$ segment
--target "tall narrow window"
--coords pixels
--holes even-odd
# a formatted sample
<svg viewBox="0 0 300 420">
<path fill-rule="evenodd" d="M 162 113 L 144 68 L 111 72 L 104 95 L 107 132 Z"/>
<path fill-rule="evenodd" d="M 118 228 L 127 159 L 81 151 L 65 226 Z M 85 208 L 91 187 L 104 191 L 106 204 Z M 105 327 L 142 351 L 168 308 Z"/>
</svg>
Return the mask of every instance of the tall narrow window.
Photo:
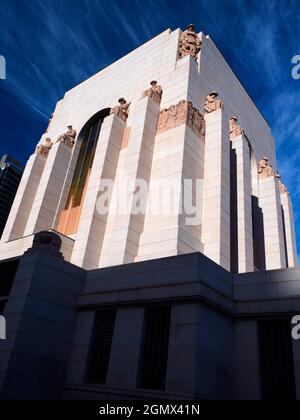
<svg viewBox="0 0 300 420">
<path fill-rule="evenodd" d="M 113 336 L 115 323 L 116 313 L 115 309 L 99 311 L 96 315 L 95 324 L 90 353 L 90 358 L 88 368 L 87 382 L 97 384 L 105 385 L 107 377 L 110 356 Z"/>
<path fill-rule="evenodd" d="M 281 210 L 283 226 L 284 243 L 285 257 L 285 263 L 287 269 L 289 266 L 288 258 L 287 241 L 286 231 L 285 214 L 284 209 L 282 205 L 281 206 Z"/>
<path fill-rule="evenodd" d="M 250 161 L 251 167 L 252 189 L 251 203 L 252 213 L 252 222 L 253 244 L 253 249 L 254 265 L 255 271 L 266 271 L 265 239 L 264 234 L 264 222 L 262 209 L 259 205 L 259 189 L 258 166 L 258 162 L 252 149 L 251 150 L 251 156 Z"/>
<path fill-rule="evenodd" d="M 144 334 L 142 346 L 140 377 L 140 387 L 147 389 L 160 390 L 165 390 L 168 351 L 170 324 L 170 315 L 171 309 L 168 305 L 163 307 L 156 307 L 146 308 L 145 312 L 144 327 Z"/>
<path fill-rule="evenodd" d="M 80 142 L 80 149 L 72 182 L 66 203 L 65 208 L 60 217 L 58 231 L 66 235 L 70 235 L 76 233 L 80 217 L 83 202 L 95 154 L 98 139 L 104 118 L 109 114 L 109 108 L 100 112 L 93 117 L 89 121 L 82 129 L 77 141 Z"/>
<path fill-rule="evenodd" d="M 291 331 L 291 321 L 288 319 L 280 320 L 262 321 L 258 322 L 258 327 L 260 350 L 261 367 L 262 391 L 264 400 L 283 400 L 287 401 L 296 399 L 295 377 L 294 368 L 293 353 Z"/>
<path fill-rule="evenodd" d="M 257 271 L 266 271 L 266 261 L 265 246 L 264 227 L 264 223 L 262 210 L 259 204 L 258 198 L 256 196 L 252 196 L 252 212 L 253 234 L 253 245 L 254 265 Z"/>
</svg>

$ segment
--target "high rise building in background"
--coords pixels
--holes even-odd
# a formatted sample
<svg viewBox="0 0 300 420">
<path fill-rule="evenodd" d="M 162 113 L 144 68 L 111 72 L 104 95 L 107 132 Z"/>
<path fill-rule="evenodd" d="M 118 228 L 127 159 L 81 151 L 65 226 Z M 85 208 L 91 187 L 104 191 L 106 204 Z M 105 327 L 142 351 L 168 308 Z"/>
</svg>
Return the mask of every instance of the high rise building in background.
<svg viewBox="0 0 300 420">
<path fill-rule="evenodd" d="M 9 215 L 22 175 L 25 167 L 9 155 L 5 155 L 1 157 L 0 166 L 0 237 L 1 237 Z"/>
<path fill-rule="evenodd" d="M 275 143 L 269 126 L 209 36 L 197 33 L 191 24 L 186 30 L 166 31 L 65 94 L 57 104 L 46 131 L 28 162 L 0 243 L 0 270 L 5 273 L 5 283 L 14 282 L 11 291 L 2 296 L 8 328 L 8 342 L 0 356 L 2 396 L 29 398 L 100 398 L 126 399 L 147 398 L 294 399 L 300 396 L 299 343 L 291 339 L 291 317 L 300 310 L 300 272 L 297 268 L 295 234 L 291 198 L 277 171 Z"/>
</svg>

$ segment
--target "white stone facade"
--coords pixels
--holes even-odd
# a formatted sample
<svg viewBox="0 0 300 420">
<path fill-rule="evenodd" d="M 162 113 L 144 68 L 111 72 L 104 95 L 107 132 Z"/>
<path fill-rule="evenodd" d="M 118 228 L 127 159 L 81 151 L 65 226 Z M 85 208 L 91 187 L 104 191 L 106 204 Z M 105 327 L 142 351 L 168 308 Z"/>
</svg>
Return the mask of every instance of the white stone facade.
<svg viewBox="0 0 300 420">
<path fill-rule="evenodd" d="M 110 115 L 104 119 L 96 146 L 94 159 L 86 185 L 77 228 L 65 239 L 67 250 L 64 258 L 87 270 L 198 251 L 203 253 L 227 270 L 231 270 L 234 257 L 239 272 L 255 271 L 251 200 L 256 197 L 263 215 L 265 230 L 264 241 L 266 269 L 274 269 L 297 265 L 295 238 L 292 205 L 288 195 L 281 197 L 274 176 L 258 182 L 257 165 L 262 156 L 268 156 L 270 164 L 276 169 L 275 143 L 268 125 L 210 38 L 200 33 L 202 45 L 197 62 L 191 57 L 178 58 L 178 47 L 181 34 L 180 29 L 166 31 L 71 90 L 57 104 L 48 132 L 43 135 L 40 142 L 49 137 L 54 142 L 70 123 L 79 134 L 88 121 L 100 111 L 114 107 L 121 96 L 131 102 L 128 118 L 126 122 L 116 115 Z M 41 230 L 58 230 L 61 213 L 65 206 L 76 168 L 80 145 L 76 143 L 74 149 L 60 143 L 53 146 L 47 158 L 35 154 L 30 157 L 0 244 L 0 259 L 12 256 L 20 255 L 28 248 L 28 237 Z M 187 121 L 160 132 L 156 131 L 160 112 L 184 101 L 191 101 L 194 107 L 203 115 L 206 95 L 216 89 L 225 107 L 205 116 L 206 130 L 204 137 L 197 135 Z M 108 178 L 115 183 L 109 197 L 112 203 L 126 195 L 129 208 L 133 209 L 135 191 L 119 191 L 125 173 L 136 188 L 138 179 L 146 181 L 150 188 L 142 193 L 144 214 L 114 214 L 111 204 L 107 215 L 98 214 L 97 203 L 102 180 Z M 157 180 L 169 181 L 176 188 L 172 193 L 172 213 L 155 215 L 151 210 L 160 199 L 157 193 Z M 164 88 L 160 106 L 151 98 L 141 96 L 154 78 Z M 236 114 L 246 134 L 231 142 L 229 134 L 229 117 Z M 231 215 L 234 204 L 237 212 L 237 257 L 232 254 L 232 224 Z M 197 210 L 197 223 L 188 223 L 189 215 L 180 211 L 183 201 Z M 232 182 L 231 148 L 236 152 L 236 187 Z M 190 186 L 182 190 L 185 180 L 199 180 L 200 190 Z M 236 203 L 231 202 L 231 188 L 236 188 Z"/>
</svg>

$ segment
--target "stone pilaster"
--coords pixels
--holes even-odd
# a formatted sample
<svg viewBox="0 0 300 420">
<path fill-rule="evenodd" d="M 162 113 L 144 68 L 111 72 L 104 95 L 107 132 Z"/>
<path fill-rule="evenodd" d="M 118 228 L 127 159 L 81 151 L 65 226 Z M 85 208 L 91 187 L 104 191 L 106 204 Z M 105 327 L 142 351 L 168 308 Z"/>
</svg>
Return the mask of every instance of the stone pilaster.
<svg viewBox="0 0 300 420">
<path fill-rule="evenodd" d="M 258 350 L 259 346 L 257 324 L 256 320 L 241 319 L 236 321 L 234 332 L 234 341 L 233 358 L 234 362 L 233 371 L 233 398 L 238 401 L 251 400 L 255 401 L 261 399 L 260 381 L 261 383 L 259 366 L 260 366 L 259 354 Z"/>
<path fill-rule="evenodd" d="M 100 195 L 101 183 L 102 179 L 108 179 L 114 182 L 126 123 L 116 115 L 111 115 L 104 120 L 100 133 L 98 141 L 92 169 L 89 179 L 85 198 L 81 214 L 72 256 L 71 262 L 84 268 L 89 269 L 98 268 L 100 256 L 107 219 L 107 214 L 100 214 L 97 208 L 97 201 Z"/>
<path fill-rule="evenodd" d="M 166 392 L 171 393 L 181 392 L 184 388 L 186 395 L 194 395 L 196 386 L 196 378 L 198 374 L 198 364 L 197 355 L 198 354 L 199 308 L 196 304 L 185 304 L 183 305 L 173 305 L 171 313 L 169 341 L 168 358 L 168 363 L 166 379 Z"/>
<path fill-rule="evenodd" d="M 231 265 L 230 258 L 230 152 L 229 129 L 229 118 L 224 109 L 221 109 L 205 115 L 206 126 L 205 147 L 204 181 L 203 204 L 202 241 L 204 245 L 204 254 L 211 259 L 229 271 Z"/>
<path fill-rule="evenodd" d="M 87 369 L 87 363 L 90 353 L 91 337 L 93 337 L 93 329 L 95 321 L 95 317 L 96 313 L 93 309 L 88 311 L 78 311 L 77 316 L 77 323 L 76 327 L 69 360 L 65 380 L 66 383 L 84 383 L 86 379 Z"/>
<path fill-rule="evenodd" d="M 144 308 L 120 308 L 117 312 L 111 351 L 107 380 L 107 385 L 112 387 L 123 388 L 135 388 L 137 383 L 139 364 L 139 359 L 143 333 Z"/>
<path fill-rule="evenodd" d="M 149 188 L 149 195 L 148 199 L 144 226 L 144 230 L 140 239 L 140 244 L 136 261 L 140 261 L 157 258 L 158 256 L 165 257 L 178 254 L 179 216 L 182 192 L 181 187 L 184 144 L 185 133 L 187 128 L 186 125 L 181 125 L 161 133 L 156 136 L 151 177 Z"/>
<path fill-rule="evenodd" d="M 59 142 L 59 143 L 54 144 L 47 158 L 42 176 L 38 187 L 30 214 L 28 218 L 27 224 L 24 232 L 24 236 L 34 234 L 40 231 L 53 228 L 55 220 L 57 208 L 63 188 L 68 169 L 69 164 L 73 149 L 64 144 Z"/>
<path fill-rule="evenodd" d="M 34 154 L 29 158 L 18 189 L 6 226 L 1 239 L 2 243 L 22 237 L 24 234 L 25 229 L 39 185 L 40 181 L 46 162 L 46 158 L 38 154 Z"/>
<path fill-rule="evenodd" d="M 68 169 L 64 184 L 60 198 L 57 208 L 54 222 L 53 229 L 57 231 L 59 228 L 60 220 L 62 212 L 64 211 L 72 183 L 78 159 L 81 146 L 81 141 L 76 141 L 73 149 L 72 154 L 69 165 L 68 164 Z"/>
<path fill-rule="evenodd" d="M 238 263 L 237 267 L 239 273 L 252 272 L 254 269 L 253 242 L 252 215 L 252 205 L 251 194 L 252 196 L 250 153 L 250 148 L 247 140 L 243 134 L 234 138 L 231 142 L 234 155 L 234 162 L 231 163 L 236 166 L 234 171 L 236 175 L 236 196 L 237 218 L 236 222 L 237 228 L 237 239 Z"/>
<path fill-rule="evenodd" d="M 231 381 L 233 368 L 232 364 L 233 342 L 233 329 L 234 325 L 231 319 L 219 314 L 207 307 L 191 303 L 189 304 L 176 304 L 172 306 L 170 329 L 167 373 L 166 380 L 166 392 L 172 394 L 180 393 L 183 400 L 187 396 L 193 396 L 194 400 L 215 398 L 220 399 L 230 399 L 232 390 L 228 385 Z M 218 382 L 218 387 L 216 384 L 215 378 L 219 377 L 220 371 L 227 380 Z M 219 348 L 222 347 L 222 357 L 220 357 Z"/>
<path fill-rule="evenodd" d="M 280 196 L 279 187 L 277 179 L 273 176 L 269 176 L 266 178 L 259 178 L 259 206 L 261 207 L 263 215 L 264 235 L 266 270 L 271 270 L 275 269 L 286 268 L 286 257 L 284 237 L 283 223 Z"/>
<path fill-rule="evenodd" d="M 204 141 L 204 121 L 202 115 L 189 102 L 182 100 L 176 105 L 172 105 L 168 110 L 163 110 L 160 115 L 155 143 L 153 161 L 144 229 L 141 237 L 139 251 L 136 261 L 139 261 L 198 251 L 203 251 L 201 236 L 203 179 Z"/>
<path fill-rule="evenodd" d="M 294 220 L 293 207 L 290 195 L 286 192 L 281 194 L 281 202 L 283 214 L 284 226 L 286 245 L 287 258 L 288 262 L 288 267 L 292 268 L 298 265 L 296 242 L 295 227 Z"/>
<path fill-rule="evenodd" d="M 134 210 L 137 199 L 135 192 L 139 193 L 141 202 L 146 204 L 148 195 L 147 187 L 150 179 L 154 145 L 158 115 L 160 108 L 150 97 L 145 97 L 138 101 L 131 113 L 133 123 L 130 129 L 127 151 L 121 176 L 124 177 L 125 183 L 121 189 L 114 191 L 113 202 L 117 199 L 119 203 L 124 203 L 124 207 L 121 208 L 122 214 L 118 214 L 115 210 L 109 216 L 109 222 L 112 228 L 106 232 L 100 262 L 100 267 L 133 262 L 138 252 L 140 236 L 143 231 L 144 225 L 145 212 L 142 205 L 140 213 Z M 145 181 L 145 188 L 141 187 L 138 180 Z M 119 188 L 122 183 L 119 179 L 116 185 Z"/>
</svg>

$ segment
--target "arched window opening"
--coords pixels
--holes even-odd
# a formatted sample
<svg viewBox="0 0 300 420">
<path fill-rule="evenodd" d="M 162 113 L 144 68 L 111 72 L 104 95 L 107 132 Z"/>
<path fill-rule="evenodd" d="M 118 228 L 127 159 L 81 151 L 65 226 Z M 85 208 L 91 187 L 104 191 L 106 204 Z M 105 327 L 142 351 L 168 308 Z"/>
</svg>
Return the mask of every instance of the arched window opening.
<svg viewBox="0 0 300 420">
<path fill-rule="evenodd" d="M 80 149 L 71 185 L 64 210 L 61 214 L 58 226 L 58 231 L 66 235 L 71 235 L 76 233 L 79 222 L 80 216 L 88 182 L 92 167 L 98 140 L 104 118 L 108 116 L 110 112 L 110 108 L 101 111 L 94 115 L 85 125 L 79 134 L 77 142 L 80 142 Z"/>
</svg>

